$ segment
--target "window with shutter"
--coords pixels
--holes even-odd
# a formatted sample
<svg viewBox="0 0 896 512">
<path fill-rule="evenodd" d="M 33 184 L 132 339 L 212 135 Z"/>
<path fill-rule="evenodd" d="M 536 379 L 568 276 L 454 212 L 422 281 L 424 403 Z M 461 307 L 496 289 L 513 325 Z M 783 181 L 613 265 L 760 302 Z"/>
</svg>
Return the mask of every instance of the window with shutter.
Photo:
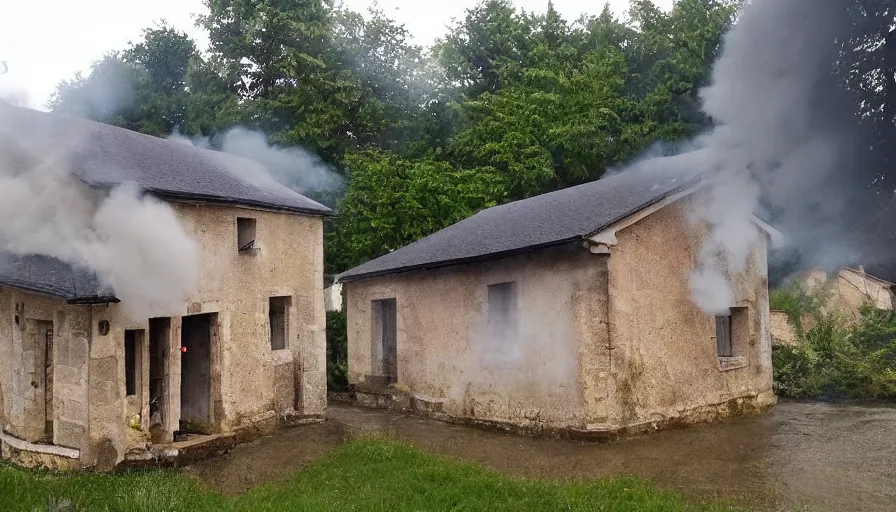
<svg viewBox="0 0 896 512">
<path fill-rule="evenodd" d="M 732 338 L 731 319 L 731 315 L 720 315 L 716 317 L 716 340 L 718 357 L 733 357 Z"/>
</svg>

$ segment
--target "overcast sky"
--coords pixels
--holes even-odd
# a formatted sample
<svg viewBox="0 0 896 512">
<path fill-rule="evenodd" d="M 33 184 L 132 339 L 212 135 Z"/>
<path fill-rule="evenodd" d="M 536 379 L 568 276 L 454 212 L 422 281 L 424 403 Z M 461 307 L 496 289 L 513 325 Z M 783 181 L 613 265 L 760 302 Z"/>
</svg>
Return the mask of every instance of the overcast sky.
<svg viewBox="0 0 896 512">
<path fill-rule="evenodd" d="M 34 108 L 42 109 L 59 81 L 72 76 L 77 71 L 88 71 L 91 63 L 110 50 L 126 48 L 128 42 L 139 38 L 141 29 L 163 18 L 176 28 L 186 31 L 196 39 L 201 49 L 205 49 L 208 41 L 203 32 L 194 26 L 193 15 L 204 10 L 202 0 L 0 0 L 0 60 L 8 63 L 9 73 L 0 76 L 0 95 L 13 98 Z M 466 9 L 476 4 L 479 0 L 379 0 L 380 7 L 391 17 L 406 25 L 419 44 L 427 44 L 445 33 L 445 27 L 452 18 L 462 17 Z M 573 19 L 585 12 L 597 14 L 604 4 L 602 0 L 554 0 L 555 7 L 568 19 Z M 544 11 L 548 0 L 514 0 L 517 5 L 531 11 Z M 345 5 L 356 11 L 365 11 L 375 0 L 345 0 Z M 618 14 L 623 14 L 628 5 L 628 0 L 608 0 Z M 660 7 L 669 8 L 674 0 L 654 0 Z"/>
</svg>

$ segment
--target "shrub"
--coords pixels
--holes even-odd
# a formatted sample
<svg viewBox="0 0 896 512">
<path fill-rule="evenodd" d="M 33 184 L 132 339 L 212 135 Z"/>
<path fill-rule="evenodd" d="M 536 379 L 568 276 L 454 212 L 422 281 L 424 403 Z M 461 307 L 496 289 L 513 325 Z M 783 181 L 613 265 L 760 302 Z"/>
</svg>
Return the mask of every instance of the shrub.
<svg viewBox="0 0 896 512">
<path fill-rule="evenodd" d="M 798 332 L 797 344 L 791 347 L 783 346 L 773 348 L 775 390 L 779 395 L 803 398 L 896 400 L 896 312 L 864 307 L 857 323 L 847 324 L 834 313 L 823 314 L 815 307 L 810 312 L 816 319 L 816 323 L 807 333 Z M 796 298 L 791 304 L 807 304 L 812 303 L 804 298 Z"/>
<path fill-rule="evenodd" d="M 832 288 L 828 284 L 820 285 L 810 290 L 801 281 L 793 280 L 782 288 L 770 291 L 770 309 L 784 311 L 794 326 L 798 337 L 803 337 L 805 334 L 804 317 L 812 317 L 816 322 L 822 320 L 824 304 L 827 300 Z"/>
<path fill-rule="evenodd" d="M 327 356 L 327 381 L 328 389 L 332 391 L 341 391 L 348 388 L 347 373 L 347 340 L 346 317 L 345 312 L 327 312 L 326 322 Z"/>
</svg>

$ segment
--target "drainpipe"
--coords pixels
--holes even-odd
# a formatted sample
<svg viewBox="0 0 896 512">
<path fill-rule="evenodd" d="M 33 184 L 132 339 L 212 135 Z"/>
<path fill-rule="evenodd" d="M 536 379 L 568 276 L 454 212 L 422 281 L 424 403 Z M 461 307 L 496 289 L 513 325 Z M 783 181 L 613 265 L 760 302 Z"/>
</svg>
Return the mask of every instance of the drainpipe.
<svg viewBox="0 0 896 512">
<path fill-rule="evenodd" d="M 585 240 L 584 247 L 588 249 L 591 254 L 603 256 L 606 267 L 606 279 L 603 291 L 606 297 L 604 315 L 606 322 L 606 343 L 605 348 L 607 352 L 607 357 L 608 363 L 607 367 L 610 375 L 614 374 L 614 363 L 612 353 L 615 347 L 613 345 L 613 339 L 612 302 L 612 296 L 610 292 L 610 276 L 608 260 L 611 254 L 610 248 L 610 244 L 591 240 Z"/>
</svg>

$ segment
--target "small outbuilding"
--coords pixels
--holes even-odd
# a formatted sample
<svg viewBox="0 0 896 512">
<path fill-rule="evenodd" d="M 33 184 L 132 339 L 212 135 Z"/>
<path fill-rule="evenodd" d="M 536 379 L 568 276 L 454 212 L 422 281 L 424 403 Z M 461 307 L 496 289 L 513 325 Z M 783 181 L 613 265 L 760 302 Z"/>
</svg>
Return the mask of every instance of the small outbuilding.
<svg viewBox="0 0 896 512">
<path fill-rule="evenodd" d="M 64 162 L 73 178 L 71 187 L 83 187 L 85 193 L 100 194 L 122 182 L 135 182 L 146 193 L 167 204 L 199 249 L 199 275 L 196 287 L 173 315 L 138 319 L 124 314 L 123 303 L 111 287 L 102 285 L 94 270 L 44 255 L 0 253 L 0 447 L 3 457 L 23 464 L 63 469 L 90 467 L 105 469 L 130 461 L 144 463 L 208 441 L 235 439 L 237 433 L 271 426 L 286 418 L 304 420 L 321 417 L 326 407 L 325 320 L 323 289 L 323 219 L 331 210 L 285 187 L 272 191 L 238 177 L 257 163 L 90 121 L 1 105 L 0 116 L 15 132 L 0 130 L 1 148 L 52 152 L 60 141 L 78 139 Z M 23 159 L 3 162 L 20 168 L 4 169 L 9 174 L 29 172 Z"/>
<path fill-rule="evenodd" d="M 774 404 L 768 298 L 767 246 L 781 234 L 755 216 L 749 228 L 757 234 L 746 269 L 727 275 L 735 293 L 727 314 L 707 314 L 693 303 L 689 282 L 709 228 L 705 223 L 693 222 L 692 206 L 708 193 L 705 182 L 629 173 L 484 210 L 465 220 L 337 276 L 346 293 L 348 332 L 348 377 L 360 402 L 376 405 L 400 405 L 446 419 L 495 425 L 515 430 L 562 433 L 601 437 L 677 424 L 709 421 L 729 415 L 761 411 Z"/>
</svg>

